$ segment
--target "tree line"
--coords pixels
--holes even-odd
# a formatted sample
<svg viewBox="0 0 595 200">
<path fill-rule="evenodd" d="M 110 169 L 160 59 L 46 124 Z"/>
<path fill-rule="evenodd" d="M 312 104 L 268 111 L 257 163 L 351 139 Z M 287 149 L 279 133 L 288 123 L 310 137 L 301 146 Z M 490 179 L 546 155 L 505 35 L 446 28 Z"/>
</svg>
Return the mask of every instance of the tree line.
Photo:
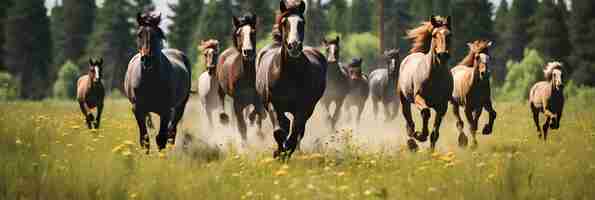
<svg viewBox="0 0 595 200">
<path fill-rule="evenodd" d="M 505 66 L 508 61 L 520 61 L 526 48 L 536 49 L 546 60 L 560 60 L 566 64 L 571 80 L 580 85 L 595 86 L 595 48 L 590 47 L 595 42 L 595 2 L 591 0 L 502 0 L 497 8 L 488 0 L 328 0 L 304 0 L 308 3 L 306 35 L 307 45 L 318 46 L 327 35 L 339 35 L 352 41 L 345 49 L 350 57 L 359 54 L 372 57 L 387 48 L 400 48 L 403 56 L 409 48 L 409 42 L 403 39 L 406 30 L 417 25 L 431 15 L 452 15 L 452 36 L 453 65 L 467 53 L 466 43 L 475 39 L 490 39 L 496 43 L 491 53 L 492 57 L 493 80 L 498 86 L 503 83 L 507 70 Z M 104 0 L 100 6 L 95 0 L 63 0 L 48 10 L 44 5 L 45 0 L 5 0 L 0 2 L 0 73 L 10 73 L 18 88 L 18 97 L 25 99 L 41 99 L 52 95 L 53 85 L 59 78 L 60 70 L 68 61 L 69 71 L 86 72 L 86 60 L 90 57 L 104 57 L 104 80 L 106 87 L 115 91 L 122 88 L 122 80 L 129 60 L 135 53 L 134 15 L 151 8 L 152 0 Z M 230 34 L 232 30 L 231 16 L 251 11 L 258 15 L 258 27 L 257 40 L 270 42 L 270 32 L 275 20 L 275 11 L 278 6 L 278 0 L 179 0 L 176 4 L 168 5 L 174 14 L 168 17 L 172 22 L 166 37 L 168 46 L 185 51 L 194 62 L 200 62 L 196 46 L 201 39 L 214 38 L 222 42 L 223 47 L 230 46 Z M 79 70 L 71 70 L 73 63 Z M 361 51 L 374 51 L 369 54 Z M 366 42 L 367 46 L 358 44 Z"/>
</svg>

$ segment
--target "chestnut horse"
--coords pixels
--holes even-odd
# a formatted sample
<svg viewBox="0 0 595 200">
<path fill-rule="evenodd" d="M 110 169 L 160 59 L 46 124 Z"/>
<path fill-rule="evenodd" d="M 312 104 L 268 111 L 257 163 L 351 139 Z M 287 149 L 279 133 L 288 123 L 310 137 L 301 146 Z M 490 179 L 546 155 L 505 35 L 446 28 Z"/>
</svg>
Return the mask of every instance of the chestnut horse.
<svg viewBox="0 0 595 200">
<path fill-rule="evenodd" d="M 203 59 L 206 66 L 206 71 L 202 73 L 199 77 L 198 82 L 198 93 L 201 104 L 206 115 L 209 125 L 209 127 L 213 127 L 213 123 L 212 116 L 214 110 L 218 108 L 223 109 L 222 105 L 218 98 L 218 91 L 219 87 L 218 82 L 216 76 L 216 68 L 217 62 L 219 55 L 219 41 L 211 39 L 206 41 L 201 41 L 199 48 L 203 55 Z"/>
<path fill-rule="evenodd" d="M 441 123 L 448 107 L 448 103 L 452 90 L 452 79 L 447 64 L 449 58 L 450 22 L 450 17 L 431 16 L 429 22 L 424 22 L 421 26 L 407 32 L 407 37 L 413 40 L 414 43 L 409 55 L 404 58 L 400 66 L 400 73 L 397 88 L 401 103 L 403 116 L 406 121 L 407 127 L 407 133 L 409 137 L 407 144 L 411 150 L 416 150 L 418 146 L 413 138 L 421 142 L 426 141 L 429 135 L 428 124 L 431 115 L 430 108 L 432 108 L 436 111 L 436 115 L 431 136 L 431 147 L 434 148 L 439 136 L 439 131 Z M 415 131 L 415 126 L 412 117 L 410 104 L 415 104 L 420 111 L 423 121 L 423 125 L 421 134 Z"/>
<path fill-rule="evenodd" d="M 247 127 L 244 116 L 244 110 L 249 105 L 254 105 L 255 109 L 249 116 L 251 122 L 256 121 L 258 128 L 258 133 L 260 136 L 262 125 L 262 117 L 263 109 L 258 98 L 255 88 L 255 64 L 256 42 L 255 38 L 256 30 L 256 16 L 250 12 L 239 17 L 233 17 L 234 30 L 232 34 L 233 42 L 233 46 L 225 50 L 219 58 L 216 69 L 216 74 L 219 84 L 219 99 L 223 106 L 226 94 L 233 98 L 233 108 L 239 132 L 241 136 L 243 147 L 247 142 Z M 226 113 L 221 112 L 220 117 L 224 123 L 228 117 Z"/>
<path fill-rule="evenodd" d="M 349 84 L 345 84 L 348 82 L 348 78 L 347 73 L 340 62 L 340 37 L 338 36 L 333 39 L 324 39 L 322 44 L 327 56 L 328 69 L 326 77 L 327 81 L 326 89 L 324 94 L 321 100 L 320 100 L 322 104 L 327 111 L 331 123 L 331 127 L 335 129 L 336 124 L 342 114 L 342 110 L 343 104 L 350 90 Z M 335 107 L 334 112 L 331 113 L 330 106 L 334 101 Z"/>
<path fill-rule="evenodd" d="M 564 104 L 565 100 L 563 92 L 563 81 L 562 76 L 563 74 L 562 63 L 558 62 L 549 62 L 544 69 L 544 73 L 545 81 L 541 81 L 535 84 L 531 89 L 529 95 L 529 101 L 535 125 L 539 133 L 539 137 L 546 141 L 549 128 L 558 129 L 560 125 L 560 121 L 562 117 Z M 546 118 L 544 124 L 540 128 L 539 121 L 539 113 L 544 113 Z"/>
<path fill-rule="evenodd" d="M 324 93 L 326 85 L 326 75 L 327 63 L 325 57 L 316 49 L 303 46 L 305 20 L 304 16 L 305 4 L 302 0 L 281 0 L 280 5 L 281 14 L 276 21 L 282 35 L 282 46 L 266 50 L 266 52 L 260 52 L 257 61 L 256 87 L 259 95 L 267 109 L 273 122 L 274 130 L 274 138 L 279 148 L 274 152 L 274 156 L 289 159 L 304 135 L 306 124 L 313 112 L 317 103 Z M 293 115 L 292 122 L 286 117 L 286 113 Z"/>
<path fill-rule="evenodd" d="M 451 100 L 453 114 L 457 120 L 456 125 L 459 132 L 459 146 L 467 146 L 467 137 L 464 132 L 463 128 L 464 124 L 459 113 L 459 107 L 463 105 L 466 118 L 469 125 L 469 130 L 473 141 L 472 145 L 476 147 L 477 143 L 475 135 L 478 128 L 478 121 L 484 108 L 489 114 L 489 123 L 484 126 L 482 132 L 485 136 L 491 134 L 495 118 L 497 114 L 492 105 L 490 81 L 490 71 L 488 65 L 490 58 L 488 51 L 492 44 L 492 41 L 482 40 L 478 40 L 467 44 L 469 48 L 469 53 L 459 64 L 451 69 L 451 73 L 453 78 L 453 90 Z"/>
<path fill-rule="evenodd" d="M 85 116 L 85 120 L 89 129 L 99 128 L 101 119 L 101 115 L 103 110 L 104 102 L 105 90 L 101 78 L 102 74 L 102 70 L 103 58 L 99 59 L 100 60 L 89 59 L 89 68 L 87 74 L 80 77 L 77 82 L 77 99 L 79 103 L 82 114 Z M 97 107 L 97 113 L 95 118 L 90 110 Z"/>
<path fill-rule="evenodd" d="M 398 77 L 398 69 L 397 65 L 399 62 L 399 49 L 391 49 L 384 52 L 383 57 L 386 62 L 385 66 L 372 71 L 369 75 L 369 85 L 371 101 L 372 101 L 374 117 L 378 117 L 378 104 L 382 103 L 384 110 L 385 121 L 393 120 L 397 115 L 398 109 L 398 105 L 399 100 L 396 94 L 396 84 Z"/>
<path fill-rule="evenodd" d="M 139 12 L 137 16 L 138 29 L 136 33 L 137 37 L 137 47 L 139 51 L 129 62 L 124 84 L 124 91 L 130 102 L 139 128 L 139 136 L 141 147 L 146 148 L 148 154 L 150 146 L 146 122 L 149 112 L 157 113 L 160 117 L 160 129 L 156 139 L 159 150 L 165 149 L 168 139 L 171 139 L 170 143 L 175 144 L 178 123 L 183 116 L 186 104 L 189 98 L 191 82 L 191 69 L 188 58 L 179 50 L 162 48 L 162 40 L 165 39 L 164 34 L 159 27 L 161 16 L 141 15 Z"/>
</svg>

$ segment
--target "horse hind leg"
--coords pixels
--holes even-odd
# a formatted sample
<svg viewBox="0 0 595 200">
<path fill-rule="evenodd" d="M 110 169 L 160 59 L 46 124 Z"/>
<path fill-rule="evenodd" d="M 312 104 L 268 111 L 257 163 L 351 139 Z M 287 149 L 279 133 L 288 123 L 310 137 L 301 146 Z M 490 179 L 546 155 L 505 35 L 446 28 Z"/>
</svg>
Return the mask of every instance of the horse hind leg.
<svg viewBox="0 0 595 200">
<path fill-rule="evenodd" d="M 496 118 L 497 117 L 497 113 L 493 108 L 491 101 L 485 105 L 484 106 L 489 115 L 489 120 L 488 124 L 484 125 L 482 132 L 483 135 L 489 135 L 491 134 L 493 130 L 493 126 Z"/>
<path fill-rule="evenodd" d="M 435 149 L 436 143 L 438 139 L 440 134 L 439 132 L 440 128 L 443 118 L 447 111 L 448 105 L 446 104 L 442 105 L 441 105 L 436 108 L 436 115 L 433 127 L 433 130 L 430 137 L 431 145 L 431 149 Z"/>
<path fill-rule="evenodd" d="M 465 115 L 469 125 L 470 125 L 469 130 L 472 137 L 472 148 L 476 147 L 477 145 L 476 135 L 477 129 L 477 124 L 473 113 L 473 109 L 469 106 L 465 106 Z"/>
<path fill-rule="evenodd" d="M 139 128 L 139 140 L 141 148 L 145 148 L 147 154 L 149 153 L 150 145 L 147 128 L 145 121 L 147 117 L 147 113 L 141 111 L 137 109 L 133 109 L 133 112 Z"/>
<path fill-rule="evenodd" d="M 460 115 L 460 108 L 458 104 L 452 103 L 451 105 L 453 106 L 452 111 L 453 109 L 453 114 L 457 121 L 456 122 L 456 126 L 459 133 L 458 139 L 458 143 L 460 147 L 464 147 L 468 145 L 468 139 L 464 132 L 464 123 Z"/>
</svg>

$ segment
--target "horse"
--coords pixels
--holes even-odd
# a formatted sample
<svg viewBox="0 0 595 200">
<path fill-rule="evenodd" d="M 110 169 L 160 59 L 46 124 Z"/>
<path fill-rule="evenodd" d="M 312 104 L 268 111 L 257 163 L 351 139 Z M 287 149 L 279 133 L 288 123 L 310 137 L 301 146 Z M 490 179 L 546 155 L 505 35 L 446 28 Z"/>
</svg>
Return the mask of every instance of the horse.
<svg viewBox="0 0 595 200">
<path fill-rule="evenodd" d="M 218 98 L 218 91 L 219 87 L 218 82 L 216 76 L 216 70 L 217 60 L 219 56 L 219 41 L 212 39 L 209 40 L 203 41 L 202 40 L 199 46 L 199 49 L 202 53 L 204 58 L 204 62 L 206 66 L 206 71 L 202 73 L 199 77 L 198 82 L 198 93 L 202 107 L 206 114 L 209 125 L 209 127 L 213 127 L 212 114 L 217 107 L 223 109 L 222 105 Z"/>
<path fill-rule="evenodd" d="M 234 30 L 232 34 L 233 46 L 224 51 L 219 58 L 216 69 L 216 74 L 219 84 L 219 100 L 223 105 L 225 95 L 232 97 L 233 101 L 233 109 L 237 124 L 238 130 L 241 136 L 243 147 L 247 142 L 247 127 L 244 116 L 244 111 L 248 105 L 252 105 L 256 108 L 250 113 L 249 118 L 252 123 L 256 121 L 258 129 L 257 133 L 261 136 L 263 106 L 261 105 L 255 90 L 255 73 L 256 41 L 255 37 L 256 31 L 256 23 L 257 17 L 251 13 L 247 13 L 239 17 L 233 16 L 233 22 Z M 229 117 L 223 112 L 219 116 L 223 120 Z"/>
<path fill-rule="evenodd" d="M 564 87 L 562 78 L 563 74 L 563 64 L 559 62 L 549 62 L 544 69 L 544 73 L 545 81 L 541 81 L 534 84 L 529 93 L 529 102 L 531 111 L 532 111 L 534 123 L 541 138 L 545 141 L 547 138 L 549 128 L 556 130 L 560 127 L 560 121 L 562 117 L 565 99 L 563 92 Z M 541 128 L 539 122 L 539 113 L 544 113 L 546 119 Z"/>
<path fill-rule="evenodd" d="M 409 139 L 407 141 L 409 149 L 414 151 L 419 147 L 413 138 L 421 142 L 425 142 L 429 134 L 428 126 L 428 122 L 430 118 L 430 108 L 435 109 L 436 115 L 430 140 L 432 150 L 439 137 L 439 131 L 442 120 L 447 110 L 450 97 L 452 90 L 452 82 L 450 73 L 447 64 L 449 57 L 450 23 L 450 17 L 431 16 L 429 21 L 423 22 L 422 25 L 407 32 L 407 38 L 413 40 L 413 47 L 410 51 L 410 54 L 404 58 L 400 66 L 397 88 L 401 103 L 403 116 L 407 124 L 406 128 Z M 423 121 L 423 125 L 421 134 L 415 131 L 414 121 L 412 119 L 410 104 L 415 104 L 420 111 Z"/>
<path fill-rule="evenodd" d="M 289 159 L 304 136 L 306 124 L 313 113 L 317 103 L 323 95 L 326 85 L 326 73 L 327 65 L 326 58 L 316 49 L 303 45 L 305 20 L 304 16 L 305 4 L 302 0 L 281 0 L 279 6 L 282 14 L 275 20 L 282 35 L 282 46 L 261 52 L 257 58 L 256 89 L 272 120 L 274 129 L 273 134 L 278 147 L 272 155 L 277 158 Z M 290 121 L 284 113 L 290 113 L 293 117 L 290 130 Z"/>
<path fill-rule="evenodd" d="M 162 42 L 165 38 L 163 31 L 159 27 L 161 16 L 145 15 L 138 13 L 136 19 L 138 24 L 138 28 L 136 32 L 138 53 L 132 57 L 129 63 L 124 82 L 124 92 L 132 106 L 132 111 L 136 119 L 139 128 L 140 144 L 142 148 L 146 148 L 146 152 L 149 153 L 150 146 L 146 122 L 149 112 L 155 113 L 160 116 L 160 127 L 156 140 L 159 150 L 164 149 L 169 139 L 171 144 L 175 144 L 175 140 L 177 131 L 177 126 L 184 114 L 185 107 L 189 98 L 191 83 L 191 66 L 188 59 L 183 52 L 175 49 L 163 49 Z"/>
<path fill-rule="evenodd" d="M 349 87 L 348 95 L 346 103 L 344 107 L 350 119 L 351 110 L 350 112 L 350 107 L 357 107 L 356 124 L 358 127 L 361 121 L 361 116 L 365 107 L 365 103 L 369 95 L 369 89 L 368 80 L 367 76 L 362 73 L 362 58 L 353 58 L 351 62 L 345 67 L 345 71 L 347 76 L 347 84 Z"/>
<path fill-rule="evenodd" d="M 390 121 L 396 118 L 398 110 L 398 105 L 399 100 L 396 94 L 396 84 L 398 77 L 398 69 L 397 64 L 399 61 L 399 49 L 389 49 L 382 54 L 386 62 L 385 66 L 371 72 L 368 77 L 370 98 L 372 102 L 374 115 L 375 119 L 378 115 L 378 104 L 382 103 L 384 110 L 385 121 Z"/>
<path fill-rule="evenodd" d="M 451 69 L 451 73 L 453 78 L 453 89 L 450 101 L 453 107 L 453 114 L 457 120 L 456 125 L 459 132 L 459 146 L 467 146 L 467 137 L 464 132 L 463 128 L 464 124 L 459 113 L 459 107 L 464 107 L 465 116 L 469 125 L 469 131 L 472 136 L 473 142 L 473 146 L 477 146 L 477 141 L 475 136 L 478 128 L 478 121 L 484 108 L 489 114 L 489 123 L 484 126 L 482 130 L 482 134 L 487 135 L 491 134 L 492 130 L 497 114 L 492 105 L 491 95 L 489 62 L 490 58 L 488 50 L 492 45 L 492 41 L 482 40 L 478 40 L 467 44 L 469 48 L 469 53 L 461 62 Z"/>
<path fill-rule="evenodd" d="M 102 70 L 103 58 L 96 60 L 89 58 L 89 68 L 86 74 L 80 77 L 77 82 L 77 98 L 82 113 L 85 117 L 86 123 L 89 129 L 99 129 L 104 104 L 105 90 L 101 78 L 102 74 Z M 90 109 L 97 108 L 96 118 L 94 117 Z"/>
<path fill-rule="evenodd" d="M 331 127 L 334 129 L 342 113 L 342 107 L 345 100 L 350 90 L 349 85 L 345 83 L 348 82 L 348 78 L 347 73 L 340 62 L 340 37 L 338 36 L 333 39 L 324 39 L 322 45 L 326 53 L 328 66 L 326 78 L 327 82 L 325 93 L 320 101 L 325 109 L 327 110 L 330 121 Z M 331 113 L 330 106 L 334 101 L 335 107 L 334 112 Z"/>
</svg>

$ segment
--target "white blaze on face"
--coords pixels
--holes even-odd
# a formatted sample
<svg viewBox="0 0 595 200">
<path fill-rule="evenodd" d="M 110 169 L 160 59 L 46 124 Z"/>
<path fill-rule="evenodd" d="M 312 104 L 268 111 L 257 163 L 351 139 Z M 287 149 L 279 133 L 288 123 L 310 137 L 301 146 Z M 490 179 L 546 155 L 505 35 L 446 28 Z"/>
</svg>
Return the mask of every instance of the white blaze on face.
<svg viewBox="0 0 595 200">
<path fill-rule="evenodd" d="M 239 30 L 241 35 L 242 35 L 243 40 L 242 43 L 242 50 L 253 50 L 254 48 L 252 45 L 251 37 L 250 36 L 253 28 L 247 25 L 245 26 L 244 26 Z"/>
<path fill-rule="evenodd" d="M 287 18 L 289 25 L 289 31 L 287 41 L 290 44 L 297 42 L 301 42 L 300 41 L 298 26 L 303 20 L 301 17 L 297 16 L 294 15 Z"/>
<path fill-rule="evenodd" d="M 480 53 L 479 55 L 480 61 L 482 64 L 486 64 L 486 66 L 489 62 L 490 57 L 486 54 L 484 53 Z"/>
<path fill-rule="evenodd" d="M 95 76 L 95 81 L 99 80 L 100 79 L 99 72 L 99 67 L 95 66 L 94 68 Z"/>
</svg>

